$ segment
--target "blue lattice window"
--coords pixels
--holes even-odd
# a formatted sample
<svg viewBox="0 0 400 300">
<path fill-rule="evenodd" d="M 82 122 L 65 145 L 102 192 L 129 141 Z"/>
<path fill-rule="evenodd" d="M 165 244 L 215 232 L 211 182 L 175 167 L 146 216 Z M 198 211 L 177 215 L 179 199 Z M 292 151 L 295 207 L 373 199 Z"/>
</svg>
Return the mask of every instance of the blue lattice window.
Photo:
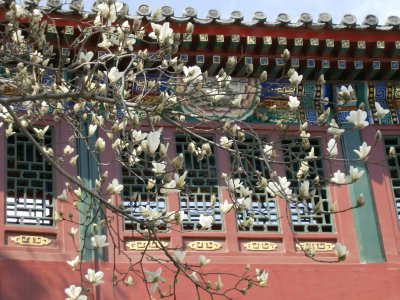
<svg viewBox="0 0 400 300">
<path fill-rule="evenodd" d="M 211 146 L 212 154 L 199 161 L 196 157 L 187 150 L 189 144 L 192 140 L 198 148 L 205 142 L 195 139 L 190 139 L 185 136 L 176 136 L 176 153 L 184 153 L 184 168 L 188 173 L 186 179 L 186 188 L 180 194 L 180 209 L 185 211 L 188 217 L 183 222 L 183 230 L 200 230 L 199 220 L 200 214 L 213 216 L 214 221 L 211 230 L 222 230 L 223 226 L 222 217 L 220 212 L 218 199 L 219 195 L 218 184 L 218 179 L 219 175 L 217 165 L 215 147 Z M 213 141 L 212 137 L 206 137 L 208 139 Z M 216 200 L 213 204 L 212 197 Z"/>
<path fill-rule="evenodd" d="M 52 166 L 48 163 L 25 136 L 17 130 L 15 134 L 7 138 L 7 160 L 6 213 L 6 224 L 40 226 L 53 226 L 54 198 L 54 174 Z M 53 130 L 49 127 L 43 140 L 39 142 L 47 147 L 53 148 Z"/>
<path fill-rule="evenodd" d="M 275 197 L 271 197 L 265 190 L 258 190 L 256 187 L 258 178 L 253 175 L 258 171 L 260 175 L 268 179 L 270 178 L 267 165 L 263 160 L 260 147 L 266 142 L 262 140 L 258 142 L 255 137 L 249 136 L 246 139 L 246 143 L 237 143 L 238 153 L 244 154 L 239 157 L 233 154 L 231 156 L 231 162 L 235 176 L 235 178 L 240 178 L 244 185 L 254 191 L 252 199 L 251 209 L 247 209 L 239 212 L 237 212 L 237 222 L 239 231 L 250 231 L 273 232 L 278 232 L 279 230 L 278 211 Z M 253 218 L 254 222 L 250 227 L 246 227 L 240 226 L 242 221 L 248 219 L 249 217 Z M 242 168 L 243 172 L 237 172 L 238 168 Z"/>
<path fill-rule="evenodd" d="M 385 148 L 387 156 L 388 163 L 390 176 L 392 185 L 393 197 L 394 197 L 395 205 L 398 220 L 400 223 L 400 137 L 384 137 Z M 396 153 L 395 157 L 389 157 L 389 153 L 390 147 L 394 147 Z"/>
<path fill-rule="evenodd" d="M 130 154 L 126 149 L 121 155 L 123 163 L 121 168 L 122 182 L 124 186 L 122 197 L 125 212 L 129 213 L 133 217 L 140 220 L 144 219 L 141 212 L 141 207 L 146 207 L 148 204 L 152 209 L 156 209 L 161 213 L 167 209 L 165 196 L 159 195 L 155 188 L 149 191 L 146 188 L 148 178 L 154 178 L 152 162 L 160 160 L 158 156 L 154 157 L 149 157 L 146 153 L 142 152 L 138 157 L 139 161 L 133 166 L 129 163 L 129 158 Z M 143 231 L 145 228 L 140 224 L 125 217 L 124 220 L 124 230 L 132 230 Z M 163 222 L 159 221 L 158 224 L 158 229 L 162 231 L 168 230 Z M 161 179 L 157 179 L 157 183 L 159 184 Z"/>
<path fill-rule="evenodd" d="M 307 178 L 310 183 L 310 191 L 315 189 L 315 196 L 307 199 L 291 202 L 290 206 L 292 227 L 295 232 L 334 232 L 333 217 L 329 212 L 330 206 L 327 189 L 323 187 L 325 175 L 322 158 L 308 161 L 309 169 L 309 175 Z M 291 183 L 290 187 L 293 191 L 293 193 L 298 194 L 301 180 L 297 178 L 297 174 L 300 168 L 300 162 L 307 154 L 311 148 L 305 149 L 301 140 L 282 140 L 282 148 L 286 171 L 286 177 Z M 315 156 L 321 157 L 323 153 L 321 147 L 319 139 L 309 139 L 310 147 L 314 147 Z M 313 181 L 318 175 L 320 179 L 320 186 L 313 186 Z M 318 210 L 314 209 L 319 206 Z"/>
</svg>

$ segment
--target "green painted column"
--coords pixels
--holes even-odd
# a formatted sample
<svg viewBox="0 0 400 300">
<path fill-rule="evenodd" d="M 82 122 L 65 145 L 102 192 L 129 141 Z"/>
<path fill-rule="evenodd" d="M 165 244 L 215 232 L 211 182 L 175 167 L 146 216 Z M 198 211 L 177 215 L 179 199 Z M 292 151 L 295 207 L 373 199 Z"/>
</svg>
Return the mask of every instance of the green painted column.
<svg viewBox="0 0 400 300">
<path fill-rule="evenodd" d="M 99 235 L 104 234 L 102 231 L 101 221 L 103 217 L 102 213 L 99 209 L 98 201 L 93 201 L 92 196 L 82 190 L 82 199 L 79 203 L 79 209 L 80 213 L 79 218 L 80 224 L 80 237 L 81 247 L 84 246 L 83 248 L 82 259 L 85 261 L 90 260 L 101 261 L 105 261 L 105 248 L 95 250 L 92 245 L 91 238 L 94 233 Z M 93 190 L 95 186 L 95 182 L 99 177 L 99 172 L 96 157 L 96 152 L 91 152 L 90 149 L 95 149 L 95 143 L 97 138 L 96 134 L 87 139 L 87 143 L 81 139 L 78 140 L 79 161 L 78 166 L 78 174 L 81 178 L 86 188 Z M 84 137 L 88 135 L 88 122 L 81 122 L 81 132 Z M 93 223 L 98 224 L 97 228 L 95 232 L 93 226 L 88 226 Z"/>
<path fill-rule="evenodd" d="M 353 214 L 355 223 L 358 242 L 360 259 L 361 263 L 374 263 L 385 262 L 385 258 L 381 238 L 380 230 L 378 222 L 374 198 L 373 197 L 367 167 L 365 163 L 354 163 L 350 162 L 347 166 L 347 174 L 351 165 L 365 171 L 364 175 L 355 183 L 349 185 L 349 190 L 352 206 L 356 206 L 357 197 L 362 193 L 364 196 L 365 202 L 365 206 L 353 210 Z M 353 150 L 358 149 L 362 142 L 359 130 L 352 129 L 344 131 L 342 138 L 342 142 L 344 154 L 344 158 L 352 160 L 359 158 Z M 352 125 L 348 124 L 344 124 L 346 129 L 352 128 Z"/>
</svg>

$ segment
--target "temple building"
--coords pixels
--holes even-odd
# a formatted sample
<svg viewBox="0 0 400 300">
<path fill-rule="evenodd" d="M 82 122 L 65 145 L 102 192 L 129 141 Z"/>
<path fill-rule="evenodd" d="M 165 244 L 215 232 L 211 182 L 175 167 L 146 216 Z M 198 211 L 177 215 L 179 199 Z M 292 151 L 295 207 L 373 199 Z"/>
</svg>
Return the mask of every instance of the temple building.
<svg viewBox="0 0 400 300">
<path fill-rule="evenodd" d="M 356 97 L 346 105 L 331 109 L 338 123 L 345 123 L 350 111 L 363 104 L 368 114 L 369 127 L 346 131 L 341 138 L 339 147 L 340 157 L 351 161 L 358 156 L 352 151 L 365 141 L 374 148 L 368 159 L 375 164 L 357 163 L 358 168 L 366 172 L 355 184 L 321 187 L 315 193 L 325 212 L 335 205 L 339 212 L 357 204 L 357 196 L 362 193 L 365 200 L 364 207 L 335 214 L 323 214 L 307 209 L 317 203 L 286 207 L 287 203 L 265 193 L 257 193 L 260 200 L 252 202 L 254 223 L 247 228 L 240 225 L 249 212 L 223 214 L 216 208 L 213 215 L 214 222 L 210 231 L 198 230 L 199 214 L 190 212 L 179 229 L 160 228 L 159 234 L 164 246 L 173 248 L 186 245 L 188 262 L 196 263 L 200 254 L 212 260 L 206 272 L 242 272 L 247 266 L 269 271 L 268 287 L 248 289 L 247 297 L 251 299 L 400 299 L 400 115 L 400 18 L 392 15 L 383 23 L 371 14 L 360 22 L 351 14 L 344 15 L 340 24 L 333 24 L 331 14 L 322 13 L 316 18 L 305 12 L 294 20 L 284 12 L 274 19 L 260 11 L 247 21 L 239 10 L 232 12 L 229 19 L 222 19 L 218 11 L 210 10 L 207 16 L 197 16 L 196 8 L 186 8 L 182 16 L 175 16 L 173 7 L 163 6 L 157 22 L 169 22 L 174 31 L 182 34 L 177 54 L 179 61 L 189 66 L 197 65 L 212 78 L 233 58 L 237 65 L 232 73 L 231 93 L 243 93 L 243 103 L 258 103 L 253 110 L 219 108 L 219 113 L 251 125 L 254 131 L 269 141 L 280 141 L 281 157 L 286 162 L 305 155 L 304 148 L 292 146 L 290 134 L 298 131 L 299 125 L 307 121 L 311 135 L 310 142 L 318 157 L 327 152 L 326 126 L 318 126 L 318 118 L 330 105 L 320 100 L 327 97 L 335 103 L 342 86 L 353 89 Z M 63 192 L 66 180 L 45 161 L 23 134 L 17 133 L 7 139 L 1 127 L 0 148 L 5 159 L 0 160 L 0 169 L 5 170 L 0 185 L 0 201 L 4 205 L 0 212 L 0 299 L 65 299 L 64 289 L 72 284 L 81 285 L 80 272 L 73 272 L 66 262 L 76 257 L 76 245 L 85 241 L 71 238 L 69 232 L 76 224 L 66 221 L 59 223 L 54 220 L 55 212 L 64 211 L 66 215 L 71 207 L 55 198 Z M 151 203 L 152 207 L 177 211 L 190 208 L 205 209 L 210 207 L 213 194 L 221 201 L 229 198 L 229 190 L 220 175 L 235 169 L 237 162 L 228 152 L 215 148 L 203 163 L 190 158 L 187 148 L 190 141 L 171 126 L 165 125 L 161 138 L 170 143 L 168 153 L 172 158 L 183 152 L 190 194 L 150 195 L 141 181 L 114 159 L 111 148 L 100 154 L 99 161 L 112 162 L 97 168 L 97 162 L 82 144 L 76 147 L 80 156 L 77 168 L 67 164 L 64 169 L 74 175 L 79 175 L 90 187 L 104 170 L 124 185 L 124 190 L 115 200 L 135 217 L 140 215 L 139 206 Z M 135 277 L 133 286 L 112 287 L 112 275 L 127 266 L 129 261 L 137 259 L 146 248 L 153 257 L 161 254 L 157 245 L 147 243 L 136 232 L 142 228 L 126 219 L 108 216 L 120 239 L 116 243 L 126 251 L 120 252 L 111 245 L 102 252 L 86 251 L 82 256 L 85 265 L 105 272 L 105 283 L 92 289 L 88 299 L 148 299 L 145 285 L 139 277 Z M 301 103 L 298 113 L 291 113 L 285 137 L 276 127 L 283 117 L 288 121 L 287 100 L 294 91 L 289 82 L 282 78 L 285 61 L 281 54 L 287 48 L 291 54 L 288 65 L 304 76 L 299 86 L 297 96 Z M 79 0 L 52 12 L 57 21 L 47 25 L 47 37 L 57 32 L 72 36 L 82 16 L 77 10 Z M 63 122 L 51 122 L 51 126 L 44 138 L 60 156 L 73 130 Z M 126 17 L 130 22 L 140 18 L 146 31 L 150 31 L 151 8 L 141 4 L 136 10 L 131 7 Z M 337 241 L 347 246 L 349 253 L 345 261 L 338 263 L 322 263 L 307 257 L 301 249 L 310 249 L 319 261 L 334 261 Z M 313 176 L 332 177 L 338 166 L 325 160 L 313 160 L 310 164 L 316 172 Z M 177 299 L 195 299 L 195 293 L 182 282 L 177 288 Z M 277 171 L 295 184 L 298 165 L 293 164 L 289 170 L 277 165 Z M 254 168 L 268 176 L 255 159 L 248 159 L 243 167 Z M 156 47 L 145 43 L 138 38 L 133 51 L 148 47 L 150 54 Z M 377 119 L 375 103 L 391 111 L 383 118 Z M 264 89 L 258 78 L 265 69 L 268 73 L 268 89 Z M 134 93 L 144 89 L 140 79 L 128 86 Z M 243 145 L 243 150 L 257 157 L 260 150 Z M 212 132 L 201 133 L 218 142 L 221 136 Z M 185 31 L 188 21 L 194 24 L 194 32 L 190 34 Z M 71 55 L 66 45 L 60 44 L 63 55 Z M 377 128 L 382 132 L 382 140 L 374 139 Z M 389 157 L 390 147 L 396 148 L 396 157 Z M 0 20 L 5 20 L 5 9 L 0 8 Z M 157 265 L 148 260 L 149 269 L 156 270 Z M 49 1 L 48 6 L 59 7 L 58 1 Z M 139 204 L 130 201 L 133 194 L 137 195 Z M 224 284 L 228 285 L 235 280 L 228 276 Z M 182 105 L 182 110 L 189 113 L 192 108 Z M 317 80 L 323 73 L 326 83 Z M 168 280 L 174 280 L 172 275 L 164 274 Z M 13 93 L 2 88 L 1 94 Z M 349 165 L 340 170 L 348 173 Z M 153 67 L 151 61 L 144 67 Z M 273 114 L 269 108 L 275 105 Z"/>
</svg>

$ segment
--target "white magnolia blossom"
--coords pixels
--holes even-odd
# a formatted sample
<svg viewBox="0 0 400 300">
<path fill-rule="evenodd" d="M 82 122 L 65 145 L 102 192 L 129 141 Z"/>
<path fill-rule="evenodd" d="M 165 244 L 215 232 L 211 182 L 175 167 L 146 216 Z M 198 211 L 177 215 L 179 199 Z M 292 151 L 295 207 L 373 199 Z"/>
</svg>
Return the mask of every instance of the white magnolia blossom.
<svg viewBox="0 0 400 300">
<path fill-rule="evenodd" d="M 290 180 L 289 182 L 286 177 L 278 177 L 278 181 L 277 182 L 273 181 L 268 182 L 267 192 L 274 196 L 278 195 L 284 198 L 291 195 L 292 191 L 289 187 L 291 184 Z"/>
<path fill-rule="evenodd" d="M 35 130 L 36 135 L 38 138 L 43 140 L 46 133 L 49 128 L 49 125 L 48 125 L 42 129 L 33 128 L 34 132 Z"/>
<path fill-rule="evenodd" d="M 332 139 L 329 140 L 327 150 L 329 157 L 334 158 L 338 155 L 337 142 L 336 140 L 332 138 Z"/>
<path fill-rule="evenodd" d="M 80 295 L 80 294 L 82 291 L 82 287 L 73 285 L 69 286 L 71 287 L 65 289 L 65 294 L 66 292 L 67 298 L 64 300 L 86 300 L 87 298 L 88 297 L 84 295 Z"/>
<path fill-rule="evenodd" d="M 227 214 L 232 208 L 233 204 L 232 203 L 228 203 L 228 200 L 225 199 L 224 203 L 221 203 L 219 206 L 219 208 L 223 214 Z"/>
<path fill-rule="evenodd" d="M 101 152 L 105 150 L 105 142 L 103 138 L 99 137 L 96 141 L 95 146 L 98 151 Z"/>
<path fill-rule="evenodd" d="M 139 129 L 139 131 L 134 130 L 132 131 L 131 132 L 131 136 L 132 140 L 136 143 L 139 143 L 147 137 L 147 133 L 142 133 Z"/>
<path fill-rule="evenodd" d="M 390 112 L 390 110 L 389 109 L 385 109 L 381 106 L 379 102 L 375 102 L 375 107 L 377 111 L 374 115 L 379 118 L 382 118 Z"/>
<path fill-rule="evenodd" d="M 268 275 L 270 275 L 264 271 L 266 270 L 255 269 L 257 270 L 255 270 L 258 282 L 260 286 L 267 286 L 268 279 Z"/>
<path fill-rule="evenodd" d="M 74 271 L 76 270 L 80 261 L 80 257 L 79 255 L 77 256 L 72 260 L 71 261 L 67 261 L 67 263 L 72 269 Z"/>
<path fill-rule="evenodd" d="M 338 93 L 338 103 L 341 104 L 346 103 L 353 100 L 356 100 L 355 95 L 355 93 L 351 85 L 347 86 L 349 87 L 343 86 L 341 86 L 341 88 L 339 92 Z"/>
<path fill-rule="evenodd" d="M 352 182 L 356 182 L 359 178 L 361 178 L 364 173 L 364 170 L 359 171 L 358 168 L 356 168 L 352 166 L 350 166 L 350 170 L 349 171 L 351 179 Z"/>
<path fill-rule="evenodd" d="M 348 115 L 346 118 L 346 120 L 352 123 L 353 123 L 356 128 L 361 129 L 369 125 L 369 123 L 370 122 L 366 121 L 367 117 L 367 112 L 359 109 L 356 111 L 350 111 L 349 117 Z"/>
<path fill-rule="evenodd" d="M 117 13 L 121 11 L 123 7 L 123 3 L 119 2 L 110 2 L 110 4 L 102 3 L 98 4 L 97 7 L 100 16 L 107 19 L 110 23 L 116 21 L 117 17 Z"/>
<path fill-rule="evenodd" d="M 339 261 L 344 261 L 349 253 L 346 246 L 345 246 L 340 243 L 336 243 L 335 250 L 337 256 Z"/>
<path fill-rule="evenodd" d="M 230 140 L 226 137 L 224 136 L 220 138 L 220 146 L 225 149 L 228 149 L 232 147 L 233 141 L 234 140 Z"/>
<path fill-rule="evenodd" d="M 236 203 L 238 207 L 239 210 L 250 210 L 251 208 L 251 198 L 247 197 L 236 198 Z"/>
<path fill-rule="evenodd" d="M 152 170 L 153 171 L 155 175 L 161 175 L 165 173 L 166 171 L 166 165 L 167 164 L 163 163 L 152 162 L 153 167 Z"/>
<path fill-rule="evenodd" d="M 240 188 L 243 184 L 240 179 L 237 178 L 235 179 L 230 178 L 230 179 L 226 181 L 228 188 L 229 192 L 233 193 L 238 192 Z"/>
<path fill-rule="evenodd" d="M 239 193 L 241 197 L 247 197 L 252 195 L 253 193 L 253 191 L 249 189 L 249 188 L 242 185 L 241 185 L 239 189 Z"/>
<path fill-rule="evenodd" d="M 87 63 L 91 61 L 94 55 L 95 54 L 91 51 L 86 52 L 88 53 L 84 53 L 82 50 L 79 54 L 79 58 L 78 62 L 81 64 L 83 64 Z"/>
<path fill-rule="evenodd" d="M 69 234 L 73 237 L 78 233 L 78 228 L 71 227 Z"/>
<path fill-rule="evenodd" d="M 311 147 L 311 148 L 307 155 L 304 159 L 307 160 L 314 160 L 318 158 L 315 154 L 315 150 L 314 147 Z"/>
<path fill-rule="evenodd" d="M 329 125 L 328 132 L 329 133 L 336 136 L 340 136 L 345 130 L 340 128 L 335 119 L 331 119 L 331 121 Z"/>
<path fill-rule="evenodd" d="M 178 263 L 182 263 L 186 256 L 187 251 L 176 250 L 175 252 L 174 250 L 174 255 L 175 259 Z"/>
<path fill-rule="evenodd" d="M 93 136 L 97 129 L 97 125 L 93 124 L 90 124 L 88 130 L 88 137 L 89 137 Z"/>
<path fill-rule="evenodd" d="M 106 188 L 107 193 L 115 194 L 119 194 L 123 189 L 124 187 L 121 183 L 120 185 L 118 179 L 113 179 L 111 183 L 108 185 L 107 190 Z"/>
<path fill-rule="evenodd" d="M 170 29 L 170 22 L 166 22 L 161 25 L 155 23 L 151 23 L 151 26 L 153 30 L 149 35 L 150 38 L 157 39 L 159 42 L 161 46 L 168 46 L 172 45 L 173 41 L 173 31 L 171 27 Z"/>
<path fill-rule="evenodd" d="M 174 166 L 175 170 L 179 170 L 183 169 L 184 159 L 184 157 L 182 153 L 179 154 L 171 161 L 173 166 Z"/>
<path fill-rule="evenodd" d="M 371 146 L 367 145 L 366 141 L 365 143 L 364 141 L 363 143 L 359 148 L 359 150 L 353 150 L 359 157 L 360 160 L 365 160 L 367 159 L 369 154 L 371 150 Z"/>
<path fill-rule="evenodd" d="M 154 131 L 147 134 L 147 150 L 150 155 L 154 155 L 160 144 L 161 132 L 159 131 Z"/>
<path fill-rule="evenodd" d="M 70 159 L 70 163 L 73 167 L 74 166 L 77 164 L 77 160 L 79 156 L 80 155 L 77 155 L 73 157 Z"/>
<path fill-rule="evenodd" d="M 116 82 L 120 79 L 121 79 L 124 74 L 124 72 L 119 72 L 118 68 L 116 67 L 112 67 L 109 72 L 108 74 L 108 78 L 111 83 L 115 83 Z"/>
<path fill-rule="evenodd" d="M 275 151 L 273 145 L 270 145 L 266 144 L 266 146 L 265 144 L 263 148 L 263 152 L 267 157 L 268 158 L 273 158 L 275 155 Z"/>
<path fill-rule="evenodd" d="M 289 80 L 292 85 L 292 86 L 297 87 L 301 82 L 303 78 L 303 75 L 300 75 L 296 72 L 298 71 L 294 71 L 291 75 L 289 79 Z"/>
<path fill-rule="evenodd" d="M 151 287 L 150 289 L 153 294 L 157 288 L 159 283 L 164 282 L 164 278 L 161 277 L 162 270 L 163 269 L 159 268 L 154 272 L 152 272 L 145 270 L 144 270 L 146 277 L 146 282 L 148 283 L 152 283 Z"/>
<path fill-rule="evenodd" d="M 200 267 L 204 266 L 210 263 L 211 260 L 206 258 L 204 255 L 200 255 L 199 257 Z"/>
<path fill-rule="evenodd" d="M 73 149 L 70 145 L 66 145 L 64 149 L 63 150 L 63 154 L 64 156 L 71 155 L 74 151 L 74 147 Z"/>
<path fill-rule="evenodd" d="M 108 242 L 107 244 L 106 239 L 107 239 L 105 235 L 94 235 L 91 239 L 92 245 L 93 247 L 99 249 L 108 246 Z"/>
<path fill-rule="evenodd" d="M 187 67 L 185 66 L 184 65 L 183 70 L 185 76 L 186 77 L 182 80 L 186 83 L 190 82 L 197 83 L 203 80 L 203 76 L 200 67 L 196 66 Z"/>
<path fill-rule="evenodd" d="M 206 216 L 202 214 L 201 214 L 199 218 L 199 224 L 201 225 L 201 229 L 210 229 L 212 227 L 213 217 L 211 216 Z"/>
<path fill-rule="evenodd" d="M 310 184 L 308 180 L 306 180 L 302 182 L 299 189 L 299 197 L 302 198 L 309 198 L 310 196 L 309 188 Z"/>
<path fill-rule="evenodd" d="M 346 175 L 339 170 L 338 171 L 333 174 L 335 175 L 331 178 L 331 182 L 337 184 L 345 184 L 347 182 L 346 179 Z"/>
<path fill-rule="evenodd" d="M 298 97 L 289 96 L 288 104 L 291 110 L 297 110 L 300 104 L 300 101 L 296 98 Z"/>
<path fill-rule="evenodd" d="M 96 271 L 92 269 L 88 269 L 87 272 L 87 273 L 85 276 L 86 279 L 95 286 L 99 285 L 103 283 L 105 282 L 102 280 L 104 276 L 104 273 L 100 271 L 96 272 Z"/>
</svg>

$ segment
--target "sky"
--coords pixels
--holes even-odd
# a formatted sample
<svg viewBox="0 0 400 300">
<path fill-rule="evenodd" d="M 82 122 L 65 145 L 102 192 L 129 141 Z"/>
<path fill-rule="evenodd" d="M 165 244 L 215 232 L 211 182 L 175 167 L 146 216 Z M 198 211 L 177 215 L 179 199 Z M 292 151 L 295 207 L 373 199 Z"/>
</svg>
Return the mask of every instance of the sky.
<svg viewBox="0 0 400 300">
<path fill-rule="evenodd" d="M 333 23 L 340 23 L 343 15 L 350 13 L 357 17 L 357 23 L 361 24 L 367 14 L 372 14 L 378 17 L 380 26 L 384 24 L 388 16 L 394 15 L 400 17 L 400 0 L 346 0 L 283 0 L 232 0 L 234 1 L 221 0 L 142 0 L 138 2 L 130 0 L 124 0 L 130 6 L 130 14 L 134 14 L 137 8 L 141 4 L 148 4 L 153 12 L 158 7 L 167 5 L 173 7 L 175 11 L 175 16 L 181 16 L 185 7 L 192 7 L 196 9 L 199 17 L 204 18 L 207 14 L 208 10 L 213 9 L 219 10 L 222 18 L 229 18 L 231 12 L 235 10 L 241 11 L 244 15 L 245 20 L 251 20 L 255 11 L 263 11 L 267 16 L 267 21 L 273 22 L 279 13 L 287 13 L 291 18 L 292 22 L 296 22 L 301 13 L 306 12 L 312 15 L 314 22 L 316 22 L 319 14 L 323 12 L 330 13 L 333 18 Z"/>
</svg>

